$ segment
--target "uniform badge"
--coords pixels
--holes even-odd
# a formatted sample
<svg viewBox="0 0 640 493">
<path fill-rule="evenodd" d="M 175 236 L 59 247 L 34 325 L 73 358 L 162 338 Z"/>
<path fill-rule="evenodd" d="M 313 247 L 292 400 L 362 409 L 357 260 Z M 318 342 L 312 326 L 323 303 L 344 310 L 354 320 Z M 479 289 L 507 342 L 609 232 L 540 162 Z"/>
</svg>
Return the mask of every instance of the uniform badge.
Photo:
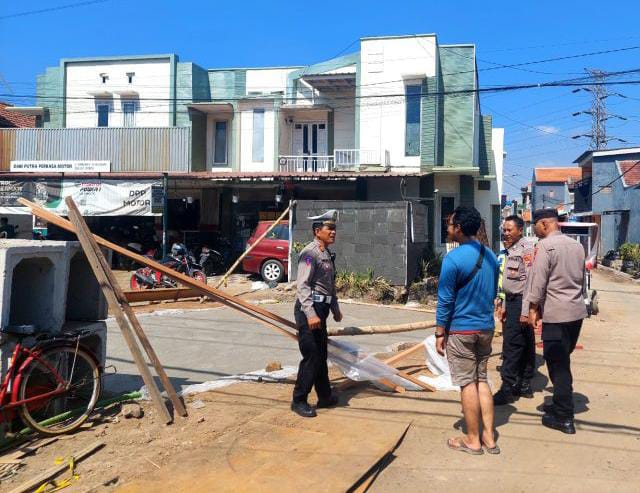
<svg viewBox="0 0 640 493">
<path fill-rule="evenodd" d="M 305 255 L 304 260 L 306 264 L 306 265 L 310 266 L 312 264 L 313 260 L 314 259 L 310 256 L 306 256 Z"/>
<path fill-rule="evenodd" d="M 522 257 L 526 265 L 527 266 L 531 266 L 532 262 L 532 255 L 530 254 L 524 254 L 523 257 Z"/>
</svg>

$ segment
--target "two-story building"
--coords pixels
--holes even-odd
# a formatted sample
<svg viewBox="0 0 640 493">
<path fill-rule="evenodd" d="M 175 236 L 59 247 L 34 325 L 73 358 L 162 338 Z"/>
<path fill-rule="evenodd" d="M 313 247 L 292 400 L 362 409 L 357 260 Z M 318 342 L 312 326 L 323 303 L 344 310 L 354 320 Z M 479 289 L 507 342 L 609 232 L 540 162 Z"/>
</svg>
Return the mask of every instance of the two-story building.
<svg viewBox="0 0 640 493">
<path fill-rule="evenodd" d="M 271 217 L 291 199 L 382 200 L 414 200 L 428 205 L 428 238 L 435 249 L 444 248 L 446 216 L 459 204 L 475 205 L 484 216 L 490 241 L 499 242 L 500 194 L 495 165 L 502 169 L 504 130 L 492 128 L 492 118 L 481 113 L 475 45 L 441 45 L 434 34 L 361 38 L 358 52 L 306 66 L 206 69 L 194 63 L 181 61 L 176 54 L 161 55 L 64 59 L 38 76 L 36 105 L 22 110 L 38 117 L 40 128 L 0 130 L 0 170 L 3 180 L 39 180 L 75 182 L 117 180 L 131 184 L 148 183 L 146 194 L 163 187 L 168 197 L 168 226 L 177 230 L 218 230 L 245 240 L 257 219 Z M 94 210 L 88 204 L 84 213 L 113 217 L 120 213 L 117 207 Z M 137 214 L 153 217 L 161 208 L 150 206 Z"/>
<path fill-rule="evenodd" d="M 558 209 L 560 213 L 568 213 L 572 211 L 574 199 L 573 194 L 573 185 L 582 178 L 582 169 L 578 167 L 539 167 L 534 169 L 531 185 L 531 209 L 534 210 L 541 208 L 554 208 Z"/>
<path fill-rule="evenodd" d="M 625 242 L 640 243 L 640 147 L 586 151 L 575 160 L 582 170 L 583 178 L 580 182 L 576 183 L 574 195 L 577 215 L 585 221 L 597 222 L 600 226 L 600 255 L 604 255 L 607 251 L 617 249 Z"/>
</svg>

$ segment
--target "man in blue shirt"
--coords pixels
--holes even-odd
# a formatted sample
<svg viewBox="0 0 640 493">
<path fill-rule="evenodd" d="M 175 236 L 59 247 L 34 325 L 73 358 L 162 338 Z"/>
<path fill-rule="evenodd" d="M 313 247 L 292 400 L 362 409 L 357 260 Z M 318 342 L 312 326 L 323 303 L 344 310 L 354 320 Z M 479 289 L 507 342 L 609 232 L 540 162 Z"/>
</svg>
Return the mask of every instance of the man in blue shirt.
<svg viewBox="0 0 640 493">
<path fill-rule="evenodd" d="M 459 206 L 448 219 L 448 239 L 461 245 L 445 255 L 439 280 L 436 337 L 436 346 L 439 353 L 447 356 L 453 384 L 461 386 L 461 399 L 467 434 L 460 437 L 450 438 L 447 443 L 450 448 L 479 456 L 485 451 L 496 455 L 500 450 L 495 441 L 493 420 L 494 416 L 493 399 L 487 380 L 487 363 L 492 349 L 491 345 L 494 328 L 494 302 L 497 290 L 498 263 L 495 255 L 477 241 L 476 236 L 481 224 L 481 216 L 474 207 Z"/>
</svg>

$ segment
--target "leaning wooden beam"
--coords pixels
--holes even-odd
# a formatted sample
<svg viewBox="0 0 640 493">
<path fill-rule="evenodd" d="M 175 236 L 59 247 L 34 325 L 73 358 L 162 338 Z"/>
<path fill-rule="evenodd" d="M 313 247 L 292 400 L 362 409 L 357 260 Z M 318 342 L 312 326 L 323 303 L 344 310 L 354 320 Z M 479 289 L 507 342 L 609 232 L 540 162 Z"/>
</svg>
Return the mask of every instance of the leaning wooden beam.
<svg viewBox="0 0 640 493">
<path fill-rule="evenodd" d="M 67 461 L 64 461 L 63 463 L 52 468 L 30 479 L 16 488 L 12 489 L 9 493 L 26 493 L 32 491 L 46 481 L 69 469 L 69 465 Z M 104 442 L 99 441 L 94 443 L 72 456 L 75 463 L 77 463 L 93 453 L 100 448 L 104 446 Z"/>
<path fill-rule="evenodd" d="M 282 332 L 289 332 L 267 320 L 274 321 L 292 329 L 296 329 L 295 323 L 239 298 L 228 294 L 197 281 L 190 277 L 169 268 L 153 260 L 128 250 L 96 235 L 91 235 L 97 243 L 137 262 L 157 270 L 169 277 L 190 287 L 197 290 L 207 296 L 211 296 L 227 306 L 240 311 L 273 329 Z M 30 209 L 33 214 L 61 228 L 73 233 L 77 233 L 76 229 L 71 222 L 21 197 L 18 202 Z M 430 386 L 418 381 L 418 385 L 426 389 L 431 390 Z M 390 383 L 395 390 L 399 386 Z M 410 374 L 406 380 L 412 380 Z M 297 339 L 296 334 L 291 334 Z M 389 385 L 381 381 L 385 386 Z"/>
<path fill-rule="evenodd" d="M 174 300 L 190 298 L 197 298 L 201 296 L 201 293 L 191 288 L 162 288 L 158 289 L 129 291 L 124 291 L 124 296 L 129 303 L 153 301 Z"/>
<path fill-rule="evenodd" d="M 384 361 L 387 364 L 392 365 L 401 360 L 405 358 L 422 349 L 424 350 L 425 348 L 424 344 L 421 342 L 405 350 L 398 353 L 392 357 Z"/>
<path fill-rule="evenodd" d="M 93 241 L 90 233 L 77 208 L 69 206 L 69 214 L 76 228 L 76 232 L 86 257 L 103 292 L 110 308 L 119 326 L 137 367 L 150 394 L 156 408 L 167 424 L 172 422 L 172 417 L 164 403 L 163 399 L 131 330 L 129 323 L 121 307 L 120 302 L 115 292 L 115 288 L 108 277 L 103 265 L 100 261 L 100 257 L 104 257 L 98 246 Z M 67 203 L 69 205 L 69 198 L 74 206 L 72 199 L 68 196 Z"/>
<path fill-rule="evenodd" d="M 367 326 L 359 327 L 354 327 L 328 328 L 328 336 L 348 336 L 372 334 L 386 334 L 412 331 L 423 330 L 435 327 L 435 322 L 419 322 L 413 323 L 391 325 Z"/>
<path fill-rule="evenodd" d="M 216 288 L 220 288 L 224 284 L 226 288 L 226 281 L 229 276 L 237 267 L 244 258 L 267 236 L 285 217 L 289 213 L 291 209 L 296 203 L 294 200 L 290 204 L 269 228 L 246 249 L 228 270 L 216 286 Z"/>
</svg>

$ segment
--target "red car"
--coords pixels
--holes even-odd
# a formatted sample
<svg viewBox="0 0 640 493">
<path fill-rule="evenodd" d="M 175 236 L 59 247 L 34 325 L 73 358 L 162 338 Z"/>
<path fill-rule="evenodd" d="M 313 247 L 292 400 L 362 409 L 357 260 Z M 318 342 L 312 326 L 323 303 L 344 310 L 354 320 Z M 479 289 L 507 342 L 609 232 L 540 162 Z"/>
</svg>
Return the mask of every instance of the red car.
<svg viewBox="0 0 640 493">
<path fill-rule="evenodd" d="M 288 274 L 289 240 L 289 228 L 288 221 L 282 221 L 244 258 L 242 264 L 244 271 L 259 274 L 265 282 L 281 282 Z M 252 245 L 273 223 L 273 221 L 260 221 L 248 241 L 248 245 Z"/>
</svg>

